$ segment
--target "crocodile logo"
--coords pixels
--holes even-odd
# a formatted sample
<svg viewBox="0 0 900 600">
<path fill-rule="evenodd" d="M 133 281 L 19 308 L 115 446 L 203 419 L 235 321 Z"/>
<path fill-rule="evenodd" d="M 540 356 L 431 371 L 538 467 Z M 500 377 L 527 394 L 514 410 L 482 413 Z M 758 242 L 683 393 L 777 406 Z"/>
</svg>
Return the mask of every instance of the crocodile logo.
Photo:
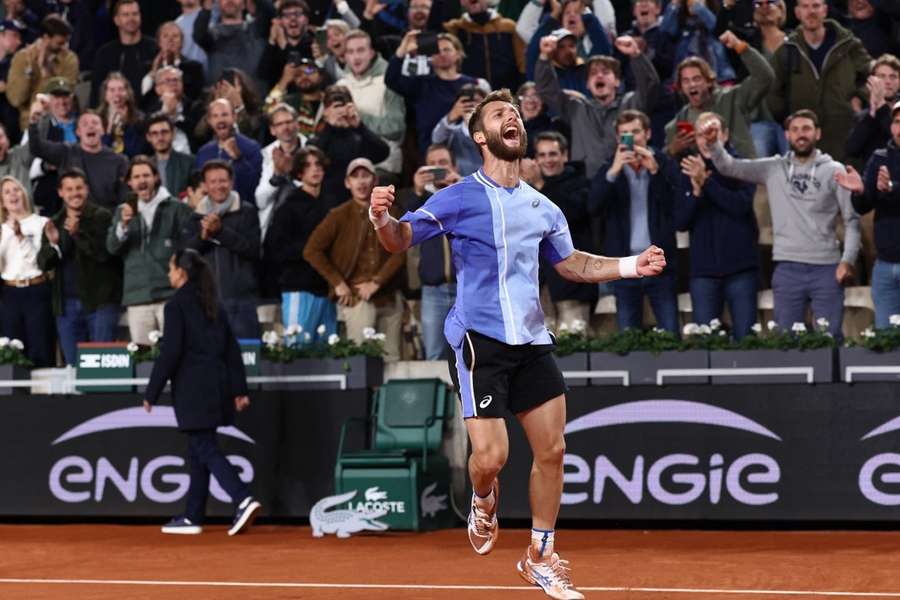
<svg viewBox="0 0 900 600">
<path fill-rule="evenodd" d="M 388 525 L 377 520 L 386 515 L 388 511 L 383 509 L 375 510 L 363 510 L 359 511 L 343 509 L 335 510 L 328 510 L 334 507 L 349 502 L 357 493 L 357 489 L 343 494 L 326 497 L 319 501 L 312 507 L 309 518 L 313 537 L 321 538 L 326 534 L 334 534 L 339 538 L 349 538 L 351 534 L 363 531 L 384 531 L 388 529 Z"/>
<path fill-rule="evenodd" d="M 423 517 L 430 518 L 436 517 L 437 512 L 448 509 L 447 500 L 447 495 L 432 495 L 437 488 L 438 482 L 434 482 L 423 490 L 420 499 L 420 506 Z"/>
<path fill-rule="evenodd" d="M 387 499 L 388 495 L 386 491 L 381 491 L 378 486 L 374 486 L 369 488 L 365 490 L 365 498 L 367 502 L 376 502 L 383 501 Z"/>
</svg>

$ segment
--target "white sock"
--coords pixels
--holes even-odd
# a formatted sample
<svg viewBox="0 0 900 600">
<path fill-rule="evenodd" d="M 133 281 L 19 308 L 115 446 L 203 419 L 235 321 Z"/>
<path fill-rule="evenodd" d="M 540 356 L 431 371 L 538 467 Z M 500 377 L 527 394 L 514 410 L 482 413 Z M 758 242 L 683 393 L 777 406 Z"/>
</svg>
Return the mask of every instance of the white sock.
<svg viewBox="0 0 900 600">
<path fill-rule="evenodd" d="M 551 556 L 553 552 L 554 542 L 555 530 L 546 530 L 533 528 L 531 534 L 531 539 L 532 555 L 534 558 L 541 559 Z"/>
</svg>

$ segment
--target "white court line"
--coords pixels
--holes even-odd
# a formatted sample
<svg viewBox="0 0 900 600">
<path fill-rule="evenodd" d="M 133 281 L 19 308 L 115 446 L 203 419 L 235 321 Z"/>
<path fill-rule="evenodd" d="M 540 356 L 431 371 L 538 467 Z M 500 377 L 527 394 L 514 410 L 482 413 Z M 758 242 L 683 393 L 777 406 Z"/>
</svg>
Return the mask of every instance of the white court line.
<svg viewBox="0 0 900 600">
<path fill-rule="evenodd" d="M 253 588 L 353 589 L 393 590 L 466 591 L 534 591 L 534 586 L 461 585 L 392 584 L 315 583 L 299 582 L 242 582 L 196 581 L 135 580 L 95 579 L 44 579 L 22 578 L 0 578 L 0 584 L 51 584 L 74 585 L 95 585 L 170 586 Z M 900 592 L 869 592 L 790 590 L 673 588 L 631 587 L 579 587 L 581 591 L 605 593 L 638 593 L 732 595 L 806 596 L 821 597 L 839 597 L 856 598 L 867 597 L 900 598 Z"/>
</svg>

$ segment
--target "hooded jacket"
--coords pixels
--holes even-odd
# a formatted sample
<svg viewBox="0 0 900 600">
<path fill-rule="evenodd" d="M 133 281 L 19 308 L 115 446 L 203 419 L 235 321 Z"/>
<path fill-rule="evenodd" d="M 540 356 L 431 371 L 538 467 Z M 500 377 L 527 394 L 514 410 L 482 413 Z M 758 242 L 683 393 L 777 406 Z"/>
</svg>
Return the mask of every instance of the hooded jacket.
<svg viewBox="0 0 900 600">
<path fill-rule="evenodd" d="M 849 100 L 855 96 L 867 99 L 865 84 L 869 74 L 871 57 L 859 39 L 835 21 L 828 19 L 824 25 L 835 32 L 834 44 L 828 52 L 823 62 L 821 72 L 817 72 L 810 56 L 811 50 L 799 29 L 788 35 L 784 44 L 774 53 L 771 63 L 776 77 L 768 97 L 768 104 L 777 122 L 799 109 L 811 109 L 817 114 L 822 132 L 822 138 L 818 146 L 839 161 L 845 158 L 844 145 L 848 132 L 854 125 L 854 114 Z"/>
<path fill-rule="evenodd" d="M 536 87 L 541 98 L 551 112 L 558 115 L 571 126 L 572 134 L 571 160 L 585 162 L 587 178 L 591 178 L 603 164 L 611 158 L 617 144 L 615 132 L 615 121 L 620 112 L 629 109 L 637 109 L 649 114 L 653 110 L 660 87 L 660 80 L 650 60 L 643 53 L 629 60 L 635 77 L 636 89 L 619 96 L 608 106 L 604 106 L 594 98 L 589 99 L 578 94 L 568 94 L 563 91 L 553 65 L 549 61 L 538 59 L 535 69 Z"/>
<path fill-rule="evenodd" d="M 773 260 L 823 265 L 845 262 L 855 264 L 860 243 L 859 218 L 851 203 L 850 192 L 837 185 L 833 178 L 837 171 L 843 171 L 844 167 L 829 155 L 816 149 L 810 160 L 803 164 L 796 160 L 793 153 L 752 160 L 736 159 L 726 152 L 720 142 L 711 147 L 712 160 L 717 170 L 723 175 L 752 183 L 765 185 L 768 191 L 774 231 Z M 845 230 L 844 248 L 842 253 L 835 229 L 838 213 L 843 217 Z"/>
<path fill-rule="evenodd" d="M 460 71 L 473 77 L 486 79 L 493 89 L 507 88 L 513 90 L 518 88 L 525 70 L 525 49 L 523 41 L 516 32 L 516 22 L 501 15 L 494 9 L 487 9 L 485 24 L 477 23 L 470 14 L 466 13 L 462 17 L 448 21 L 443 25 L 446 31 L 457 36 L 466 50 L 466 55 Z"/>
<path fill-rule="evenodd" d="M 229 200 L 231 204 L 228 210 L 221 218 L 221 230 L 213 237 L 206 240 L 201 240 L 201 221 L 208 212 L 204 207 L 213 202 L 205 195 L 189 219 L 182 235 L 185 246 L 199 251 L 209 262 L 217 281 L 220 297 L 225 300 L 252 300 L 257 296 L 259 287 L 257 273 L 260 254 L 260 228 L 257 210 L 254 206 L 241 201 L 237 193 L 232 191 Z"/>
</svg>

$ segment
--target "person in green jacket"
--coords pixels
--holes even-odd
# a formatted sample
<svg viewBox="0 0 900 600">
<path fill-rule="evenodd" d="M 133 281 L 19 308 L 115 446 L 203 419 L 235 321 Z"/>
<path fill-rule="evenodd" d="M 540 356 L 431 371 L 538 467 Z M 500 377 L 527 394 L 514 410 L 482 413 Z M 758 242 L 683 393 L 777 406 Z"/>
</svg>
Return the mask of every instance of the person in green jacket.
<svg viewBox="0 0 900 600">
<path fill-rule="evenodd" d="M 768 97 L 768 105 L 777 121 L 801 109 L 812 109 L 820 120 L 822 135 L 818 148 L 842 163 L 846 157 L 845 142 L 854 124 L 854 111 L 852 104 L 854 98 L 864 99 L 868 98 L 865 86 L 869 74 L 871 57 L 859 39 L 835 21 L 827 18 L 828 8 L 824 0 L 798 0 L 794 10 L 800 26 L 786 38 L 785 42 L 775 53 L 771 61 L 776 78 Z"/>
<path fill-rule="evenodd" d="M 755 158 L 756 154 L 750 130 L 751 117 L 756 107 L 763 103 L 775 77 L 771 66 L 759 52 L 730 31 L 726 31 L 719 38 L 723 45 L 739 55 L 749 74 L 740 84 L 727 88 L 716 85 L 716 73 L 705 60 L 697 56 L 686 58 L 676 67 L 675 80 L 676 89 L 686 98 L 687 103 L 666 126 L 666 150 L 672 157 L 679 157 L 696 149 L 693 124 L 703 112 L 715 112 L 721 116 L 731 134 L 731 143 L 740 157 Z"/>
<path fill-rule="evenodd" d="M 124 259 L 124 281 L 122 304 L 127 307 L 127 319 L 131 340 L 137 344 L 150 345 L 149 332 L 164 330 L 163 310 L 165 302 L 174 292 L 168 280 L 168 263 L 180 244 L 182 230 L 192 213 L 189 207 L 172 198 L 168 190 L 160 185 L 159 171 L 151 158 L 141 155 L 133 158 L 127 172 L 126 181 L 132 192 L 126 201 L 118 207 L 106 237 L 106 246 L 109 252 Z"/>
<path fill-rule="evenodd" d="M 43 271 L 56 271 L 52 283 L 52 303 L 60 344 L 66 364 L 77 365 L 77 343 L 86 341 L 103 342 L 114 341 L 121 312 L 122 276 L 122 262 L 107 251 L 105 240 L 112 216 L 109 211 L 89 200 L 89 190 L 86 173 L 74 168 L 61 173 L 58 182 L 58 192 L 65 205 L 51 220 L 44 232 L 45 241 L 38 255 L 38 263 Z"/>
</svg>

